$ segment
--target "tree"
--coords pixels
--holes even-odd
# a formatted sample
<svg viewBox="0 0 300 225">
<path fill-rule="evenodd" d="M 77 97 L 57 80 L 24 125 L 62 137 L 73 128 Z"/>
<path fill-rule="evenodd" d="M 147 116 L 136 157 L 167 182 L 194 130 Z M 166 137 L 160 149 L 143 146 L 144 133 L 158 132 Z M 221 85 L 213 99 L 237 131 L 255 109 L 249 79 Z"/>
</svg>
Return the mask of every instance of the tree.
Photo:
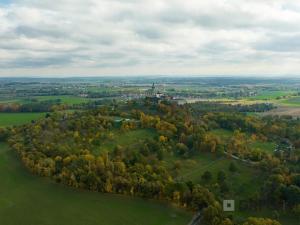
<svg viewBox="0 0 300 225">
<path fill-rule="evenodd" d="M 159 136 L 159 141 L 162 143 L 166 142 L 168 139 L 168 138 L 162 135 Z"/>
<path fill-rule="evenodd" d="M 203 214 L 201 222 L 201 224 L 208 225 L 217 225 L 221 224 L 222 218 L 222 213 L 221 209 L 219 205 L 213 206 L 215 205 L 211 205 L 204 209 L 202 214 Z"/>
<path fill-rule="evenodd" d="M 293 214 L 300 218 L 300 204 L 298 204 L 294 206 L 292 210 Z"/>
<path fill-rule="evenodd" d="M 219 183 L 223 183 L 226 179 L 226 175 L 223 171 L 219 171 L 217 177 Z"/>
<path fill-rule="evenodd" d="M 257 218 L 252 217 L 248 218 L 246 222 L 243 223 L 243 225 L 281 225 L 278 221 L 269 219 L 261 218 Z"/>
<path fill-rule="evenodd" d="M 178 143 L 177 142 L 176 147 L 178 154 L 182 155 L 186 155 L 188 152 L 188 147 L 183 143 Z"/>
<path fill-rule="evenodd" d="M 228 218 L 227 218 L 223 220 L 220 225 L 234 225 L 232 221 Z"/>
<path fill-rule="evenodd" d="M 223 193 L 224 194 L 229 192 L 230 190 L 228 183 L 225 181 L 221 183 L 220 184 L 220 189 L 221 193 Z"/>
<path fill-rule="evenodd" d="M 211 181 L 212 177 L 212 176 L 211 172 L 207 171 L 205 171 L 202 176 L 202 179 L 206 182 L 207 182 Z"/>
<path fill-rule="evenodd" d="M 300 188 L 298 186 L 292 185 L 287 187 L 283 189 L 284 198 L 286 199 L 287 203 L 293 206 L 293 205 L 300 204 Z"/>
<path fill-rule="evenodd" d="M 231 162 L 229 166 L 229 171 L 233 173 L 236 172 L 237 172 L 238 169 L 237 168 L 236 164 L 233 162 Z"/>
</svg>

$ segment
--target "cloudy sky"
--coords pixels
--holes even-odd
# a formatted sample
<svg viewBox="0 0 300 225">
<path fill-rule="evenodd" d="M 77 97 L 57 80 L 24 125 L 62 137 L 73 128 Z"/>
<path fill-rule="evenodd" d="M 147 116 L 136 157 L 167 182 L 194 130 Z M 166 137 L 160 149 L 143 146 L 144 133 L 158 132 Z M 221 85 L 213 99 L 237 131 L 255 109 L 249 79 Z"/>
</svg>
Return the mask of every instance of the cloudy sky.
<svg viewBox="0 0 300 225">
<path fill-rule="evenodd" d="M 295 0 L 55 0 L 0 0 L 0 76 L 27 75 L 43 76 L 114 75 L 270 75 L 300 75 L 300 2 Z"/>
</svg>

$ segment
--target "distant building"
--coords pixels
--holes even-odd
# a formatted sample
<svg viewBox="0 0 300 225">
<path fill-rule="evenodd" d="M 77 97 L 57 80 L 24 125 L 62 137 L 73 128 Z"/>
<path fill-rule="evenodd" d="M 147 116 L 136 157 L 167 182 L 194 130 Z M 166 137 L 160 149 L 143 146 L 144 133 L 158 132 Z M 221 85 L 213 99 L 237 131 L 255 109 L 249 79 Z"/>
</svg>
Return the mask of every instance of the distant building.
<svg viewBox="0 0 300 225">
<path fill-rule="evenodd" d="M 167 95 L 163 93 L 156 87 L 155 88 L 155 84 L 153 82 L 151 89 L 148 89 L 145 93 L 146 99 L 149 99 L 150 101 L 158 103 L 164 100 L 172 101 L 176 100 L 171 96 Z"/>
<path fill-rule="evenodd" d="M 156 89 L 154 84 L 153 82 L 151 89 L 148 89 L 146 92 L 146 97 L 155 97 L 156 93 Z"/>
</svg>

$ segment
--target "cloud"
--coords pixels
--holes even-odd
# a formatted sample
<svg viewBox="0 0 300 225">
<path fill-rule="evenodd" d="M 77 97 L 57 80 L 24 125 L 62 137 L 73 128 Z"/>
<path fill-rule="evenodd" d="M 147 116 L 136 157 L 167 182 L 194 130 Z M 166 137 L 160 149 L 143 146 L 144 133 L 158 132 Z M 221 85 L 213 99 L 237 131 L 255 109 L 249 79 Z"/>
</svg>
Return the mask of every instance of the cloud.
<svg viewBox="0 0 300 225">
<path fill-rule="evenodd" d="M 114 74 L 231 74 L 291 73 L 295 74 L 299 71 L 300 41 L 300 3 L 290 0 L 255 0 L 251 1 L 243 0 L 213 0 L 207 1 L 191 0 L 187 1 L 181 0 L 60 0 L 55 2 L 48 0 L 14 0 L 1 2 L 0 7 L 0 75 L 14 75 L 35 74 L 40 75 L 47 74 L 72 75 L 89 74 L 93 75 Z M 278 64 L 283 65 L 278 70 Z"/>
</svg>

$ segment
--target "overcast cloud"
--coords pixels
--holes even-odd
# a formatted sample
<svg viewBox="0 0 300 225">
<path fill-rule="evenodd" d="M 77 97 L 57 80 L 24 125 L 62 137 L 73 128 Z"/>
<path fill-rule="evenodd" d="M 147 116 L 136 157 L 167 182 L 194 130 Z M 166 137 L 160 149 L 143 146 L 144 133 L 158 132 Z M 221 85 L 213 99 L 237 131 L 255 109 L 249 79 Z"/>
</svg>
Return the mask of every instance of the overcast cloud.
<svg viewBox="0 0 300 225">
<path fill-rule="evenodd" d="M 300 2 L 292 0 L 170 0 L 17 0 L 0 0 L 0 76 L 20 75 L 56 75 L 60 76 L 89 75 L 136 75 L 140 74 L 169 75 L 249 75 L 253 74 L 280 75 L 300 75 Z"/>
</svg>

